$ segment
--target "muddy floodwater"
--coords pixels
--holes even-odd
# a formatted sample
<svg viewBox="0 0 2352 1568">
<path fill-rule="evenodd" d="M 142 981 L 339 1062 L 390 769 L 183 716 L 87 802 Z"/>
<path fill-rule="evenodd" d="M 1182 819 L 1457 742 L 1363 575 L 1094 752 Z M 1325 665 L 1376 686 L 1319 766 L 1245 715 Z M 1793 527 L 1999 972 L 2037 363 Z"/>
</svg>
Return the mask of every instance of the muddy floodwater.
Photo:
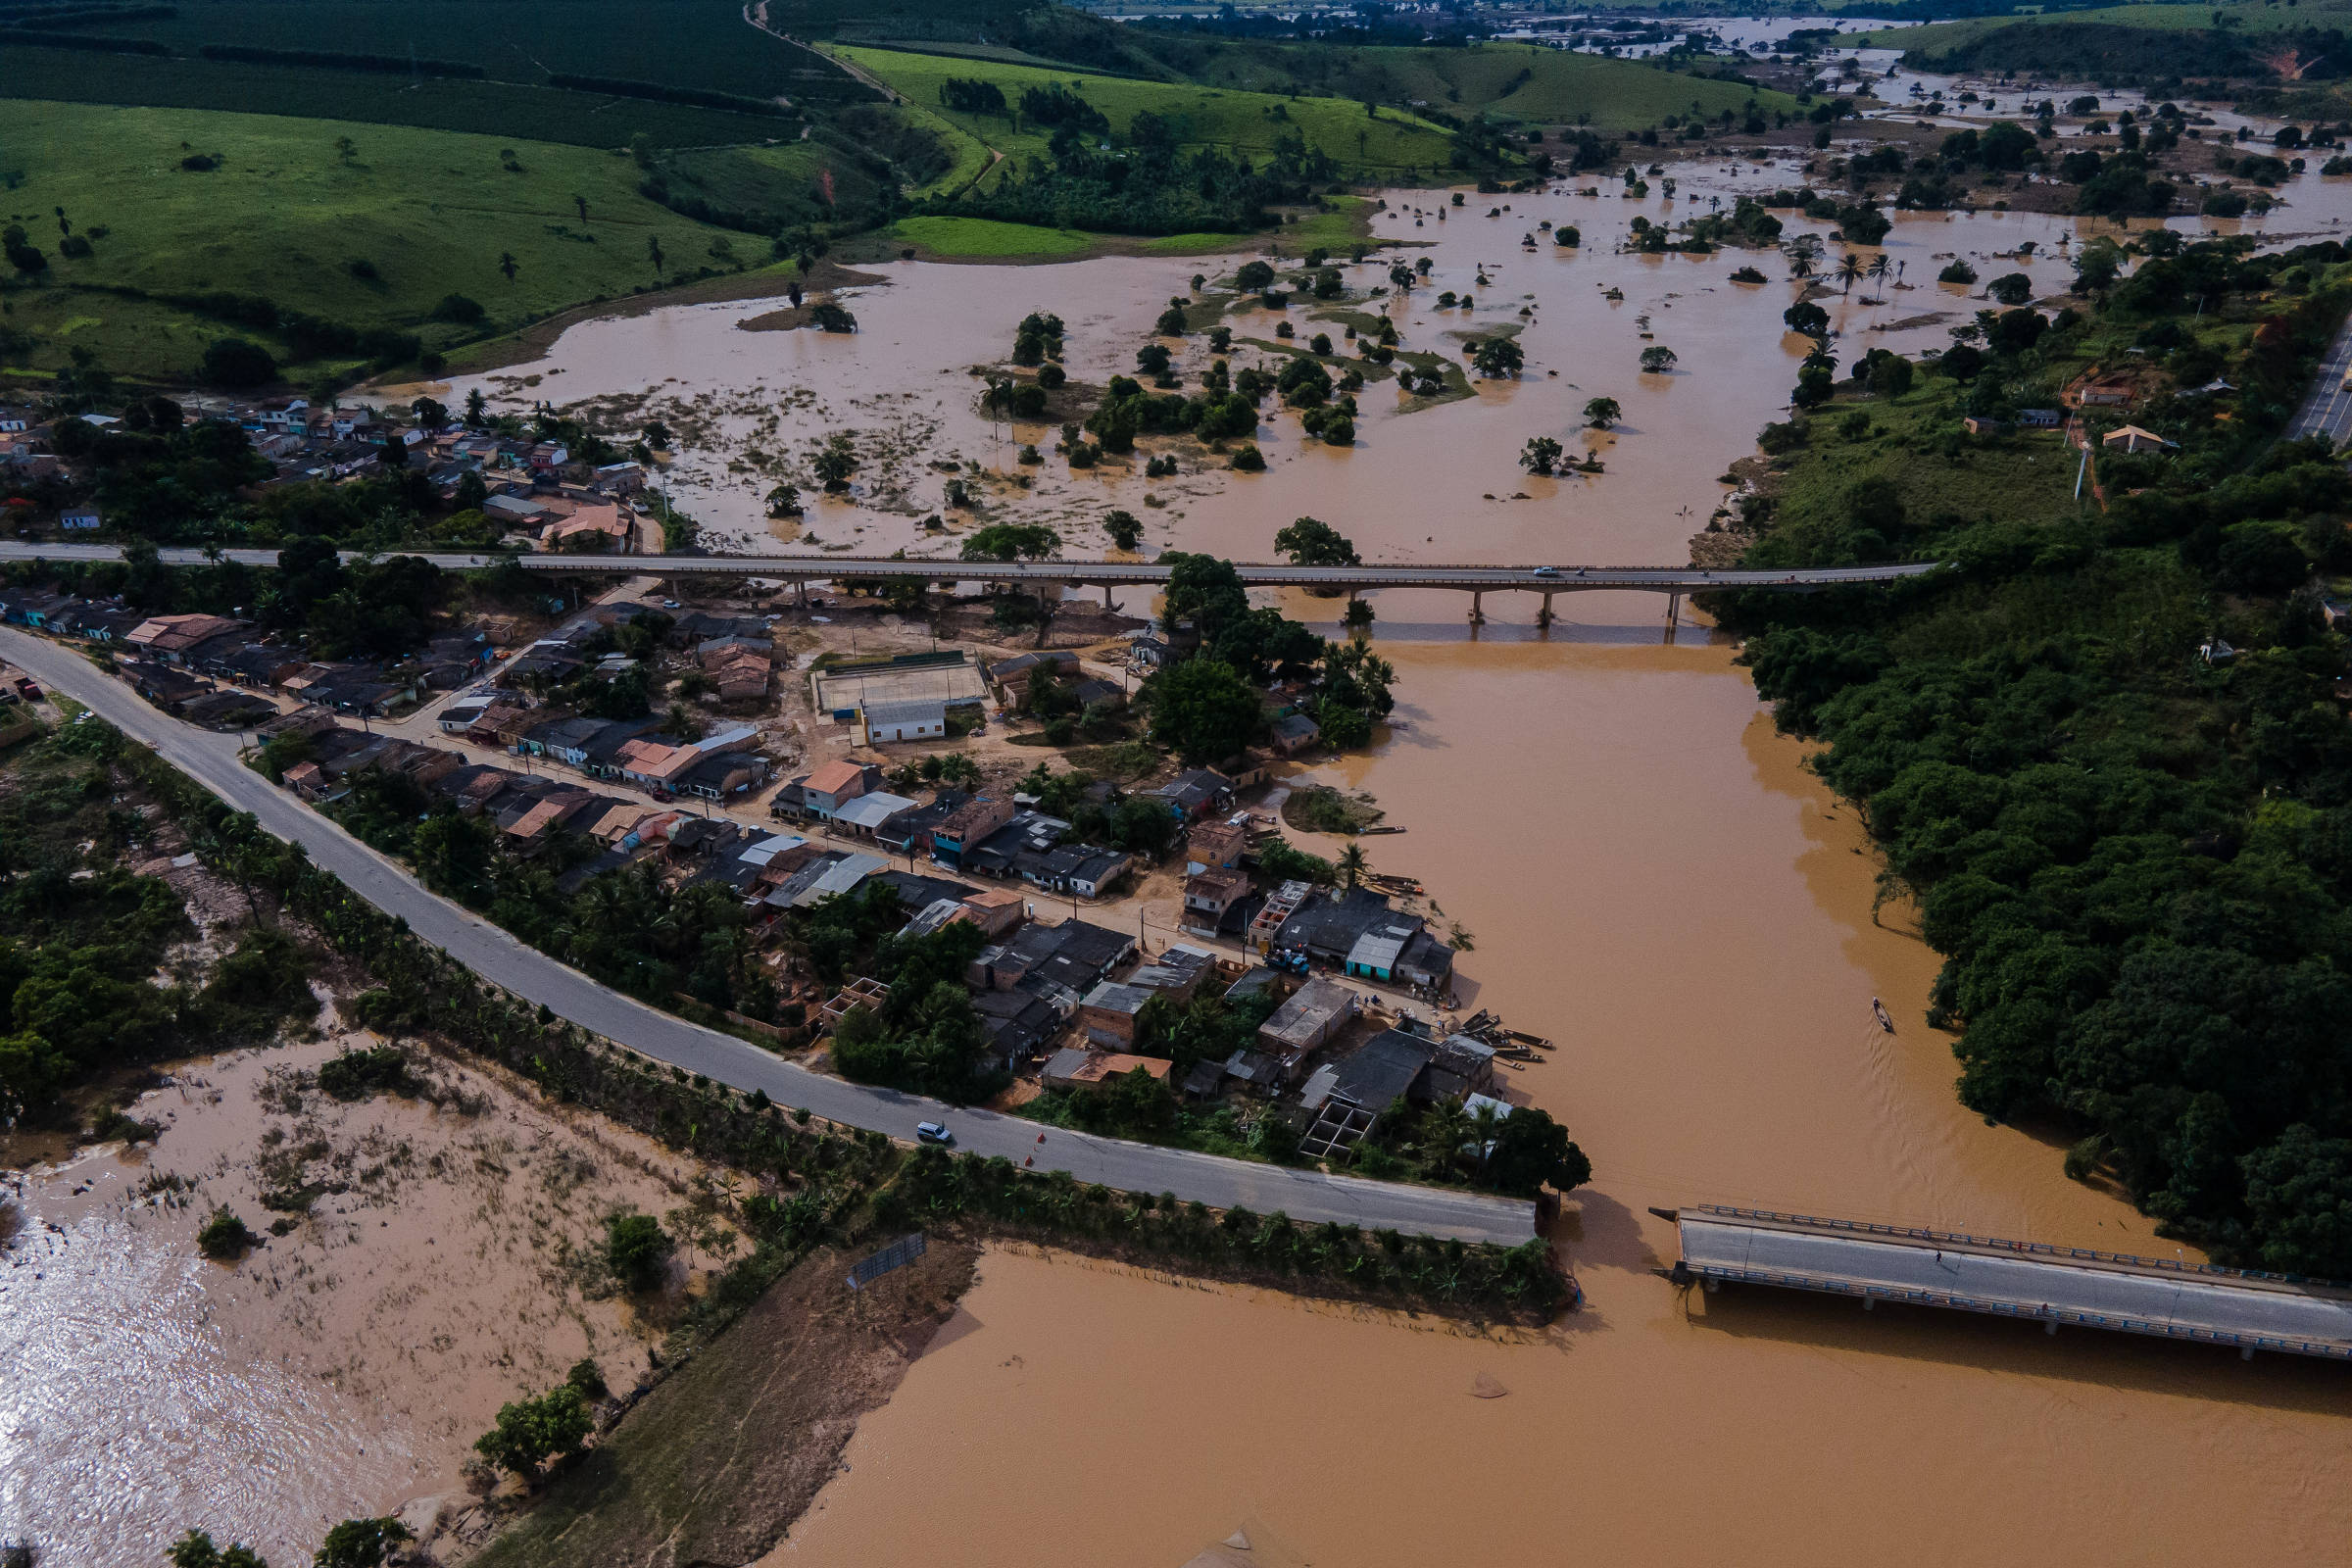
<svg viewBox="0 0 2352 1568">
<path fill-rule="evenodd" d="M 1179 1565 L 1242 1528 L 1272 1561 L 1375 1567 L 1481 1560 L 1514 1563 L 2343 1561 L 2352 1512 L 2342 1486 L 2352 1381 L 2336 1366 L 1981 1321 L 1751 1295 L 1686 1297 L 1655 1276 L 1675 1237 L 1647 1208 L 1718 1200 L 2170 1253 L 2118 1196 L 2064 1179 L 2055 1136 L 1985 1123 L 1956 1103 L 1950 1041 L 1922 1022 L 1936 963 L 1899 905 L 1874 912 L 1876 862 L 1857 821 L 1806 772 L 1718 634 L 1646 594 L 1567 595 L 1543 630 L 1533 595 L 1491 595 L 1476 628 L 1463 594 L 1379 594 L 1375 639 L 1399 672 L 1397 720 L 1373 751 L 1318 772 L 1372 793 L 1403 835 L 1368 841 L 1376 869 L 1416 875 L 1476 942 L 1460 962 L 1465 1000 L 1559 1043 L 1508 1086 L 1564 1120 L 1595 1163 L 1558 1237 L 1589 1304 L 1543 1334 L 1497 1337 L 1018 1251 L 992 1251 L 958 1321 L 855 1438 L 844 1473 L 774 1562 Z M 1372 236 L 1390 247 L 1345 275 L 1368 290 L 1398 257 L 1432 263 L 1411 296 L 1352 306 L 1395 316 L 1406 349 L 1461 354 L 1465 339 L 1516 329 L 1526 371 L 1428 407 L 1368 384 L 1353 448 L 1323 448 L 1268 402 L 1264 474 L 1232 473 L 1196 446 L 1146 440 L 1136 460 L 1070 473 L 1045 428 L 985 419 L 970 368 L 1002 360 L 1024 312 L 1061 314 L 1074 379 L 1125 372 L 1166 300 L 1238 259 L 1113 259 L 1037 268 L 889 264 L 849 296 L 858 334 L 743 330 L 773 302 L 689 306 L 573 327 L 542 361 L 434 390 L 667 418 L 682 434 L 667 484 L 714 548 L 953 554 L 975 520 L 1052 521 L 1076 557 L 1102 553 L 1109 509 L 1144 518 L 1146 544 L 1266 560 L 1275 531 L 1302 514 L 1333 523 L 1371 561 L 1676 564 L 1732 490 L 1723 475 L 1782 411 L 1806 345 L 1780 326 L 1798 290 L 1773 252 L 1638 258 L 1617 251 L 1636 217 L 1662 223 L 1804 178 L 1788 159 L 1674 168 L 1638 201 L 1597 175 L 1520 197 L 1391 191 Z M 76 1285 L 95 1305 L 1 1341 L 46 1389 L 1 1395 L 0 1496 L 68 1498 L 94 1526 L 156 1533 L 192 1489 L 227 1499 L 206 1517 L 289 1548 L 328 1515 L 438 1489 L 499 1399 L 622 1330 L 591 1312 L 526 1364 L 494 1363 L 450 1410 L 359 1404 L 346 1385 L 254 1355 L 176 1228 L 161 1250 L 122 1240 L 131 1209 L 67 1211 L 46 1196 L 78 1259 L 119 1252 L 122 1283 Z M 1812 289 L 1835 321 L 1841 364 L 1878 345 L 1921 354 L 1987 303 L 1934 276 L 1955 255 L 1988 277 L 2023 270 L 2054 301 L 2096 224 L 2059 217 L 1898 214 L 1883 279 Z M 862 462 L 851 493 L 771 523 L 760 498 L 833 432 L 852 432 Z M 2251 230 L 2272 239 L 2341 233 L 2352 182 L 2308 173 Z M 1533 479 L 1514 461 L 1536 435 L 1601 458 L 1603 473 Z M 950 461 L 978 465 L 983 505 L 938 531 Z M 152 1433 L 199 1424 L 229 1436 L 211 1470 Z M 1255 307 L 1232 317 L 1238 368 L 1278 318 Z M 1588 433 L 1578 411 L 1600 395 L 1624 407 L 1616 431 Z M 96 1466 L 96 1492 L 40 1473 L 61 1462 Z M 131 1329 L 132 1300 L 172 1327 L 151 1346 Z M 1177 361 L 1189 386 L 1209 359 L 1197 335 Z M 1288 611 L 1328 626 L 1334 602 L 1296 598 Z M 1146 479 L 1141 457 L 1171 449 L 1177 475 Z M 1652 344 L 1680 356 L 1671 374 L 1638 368 Z M 26 1298 L 21 1242 L 4 1316 Z M 1343 328 L 1295 306 L 1298 334 Z M 1544 223 L 1578 226 L 1581 246 L 1556 247 Z M 274 1435 L 237 1440 L 246 1410 Z"/>
</svg>

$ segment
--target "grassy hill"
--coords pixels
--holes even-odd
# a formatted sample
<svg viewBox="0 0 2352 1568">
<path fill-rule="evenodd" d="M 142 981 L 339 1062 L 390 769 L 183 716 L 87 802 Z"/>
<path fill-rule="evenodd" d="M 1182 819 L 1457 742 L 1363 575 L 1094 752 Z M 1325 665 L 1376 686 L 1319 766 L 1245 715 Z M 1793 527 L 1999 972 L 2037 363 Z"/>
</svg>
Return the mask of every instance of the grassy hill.
<svg viewBox="0 0 2352 1568">
<path fill-rule="evenodd" d="M 600 296 L 623 295 L 700 270 L 766 260 L 761 242 L 683 218 L 636 193 L 642 171 L 626 156 L 556 144 L 288 117 L 0 100 L 0 142 L 12 186 L 0 199 L 50 259 L 44 280 L 0 290 L 15 344 L 12 368 L 55 368 L 73 347 L 88 347 L 116 371 L 163 375 L 190 371 L 213 337 L 253 334 L 189 312 L 103 291 L 127 288 L 151 296 L 242 294 L 353 326 L 418 327 L 450 292 L 478 300 L 494 322 L 514 322 Z M 85 260 L 61 255 L 54 208 L 95 243 Z M 198 153 L 220 160 L 211 172 L 189 172 L 181 161 Z M 425 326 L 427 342 L 459 334 L 459 327 Z M 658 240 L 664 262 L 658 273 L 650 247 Z M 514 277 L 503 274 L 501 255 L 514 258 Z"/>
<path fill-rule="evenodd" d="M 2219 15 L 2225 30 L 2273 31 L 2310 26 L 2334 27 L 2352 26 L 2352 0 L 2315 0 L 2293 7 L 2235 1 L 2221 6 L 2161 3 L 2151 3 L 1941 22 L 1912 28 L 1889 29 L 1853 39 L 1855 45 L 1905 49 L 1938 54 L 1976 42 L 1990 32 L 2019 24 L 2124 26 L 2156 29 L 2211 30 Z"/>
<path fill-rule="evenodd" d="M 1495 43 L 1457 48 L 1335 47 L 1315 44 L 1250 42 L 1201 48 L 1183 60 L 1195 81 L 1280 94 L 1297 91 L 1396 104 L 1420 103 L 1445 114 L 1543 124 L 1587 123 L 1601 132 L 1641 129 L 1696 108 L 1708 117 L 1757 100 L 1767 113 L 1798 109 L 1792 96 L 1737 83 L 1680 75 L 1654 66 L 1531 45 Z"/>
<path fill-rule="evenodd" d="M 1265 94 L 1043 69 L 995 60 L 935 55 L 836 44 L 827 49 L 977 142 L 1011 156 L 1043 156 L 1050 133 L 1020 125 L 1016 111 L 1022 91 L 1058 84 L 1074 88 L 1107 119 L 1114 133 L 1124 134 L 1137 114 L 1151 112 L 1170 122 L 1180 148 L 1214 146 L 1262 161 L 1283 137 L 1296 133 L 1362 179 L 1402 178 L 1446 168 L 1453 148 L 1449 131 L 1426 121 L 1387 111 L 1372 119 L 1358 102 L 1325 98 L 1293 99 Z M 1014 118 L 968 114 L 942 106 L 939 89 L 950 78 L 982 79 L 997 85 L 1016 112 Z"/>
</svg>

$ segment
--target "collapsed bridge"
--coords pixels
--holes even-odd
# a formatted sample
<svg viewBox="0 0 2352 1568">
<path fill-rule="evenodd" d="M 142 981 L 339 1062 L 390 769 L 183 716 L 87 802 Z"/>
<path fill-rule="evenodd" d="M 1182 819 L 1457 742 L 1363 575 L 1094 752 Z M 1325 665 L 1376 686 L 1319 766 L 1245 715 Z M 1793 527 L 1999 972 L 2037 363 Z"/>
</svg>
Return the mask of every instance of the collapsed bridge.
<svg viewBox="0 0 2352 1568">
<path fill-rule="evenodd" d="M 1882 1300 L 2038 1321 L 2053 1335 L 2061 1324 L 2234 1347 L 2249 1360 L 2257 1349 L 2352 1361 L 2352 1287 L 2291 1276 L 1931 1230 L 1708 1204 L 1653 1212 L 1678 1222 L 1682 1252 L 1668 1276 L 1678 1283 L 1701 1282 L 1711 1292 L 1730 1282 L 1858 1298 L 1867 1311 Z"/>
</svg>

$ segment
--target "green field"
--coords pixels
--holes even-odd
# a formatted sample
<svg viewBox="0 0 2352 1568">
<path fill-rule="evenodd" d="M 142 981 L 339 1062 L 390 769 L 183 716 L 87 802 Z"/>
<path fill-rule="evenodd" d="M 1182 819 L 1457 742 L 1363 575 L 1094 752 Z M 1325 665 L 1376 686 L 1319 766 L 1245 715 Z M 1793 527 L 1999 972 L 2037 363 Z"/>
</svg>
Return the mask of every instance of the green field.
<svg viewBox="0 0 2352 1568">
<path fill-rule="evenodd" d="M 1640 129 L 1696 109 L 1709 117 L 1755 101 L 1767 112 L 1795 112 L 1799 107 L 1790 95 L 1736 83 L 1683 76 L 1650 65 L 1531 45 L 1494 43 L 1462 48 L 1334 48 L 1288 44 L 1234 45 L 1221 49 L 1195 65 L 1196 78 L 1211 84 L 1269 92 L 1306 90 L 1346 99 L 1424 103 L 1444 113 L 1547 125 L 1584 122 L 1600 132 Z"/>
<path fill-rule="evenodd" d="M 207 44 L 453 60 L 482 67 L 493 80 L 539 83 L 551 73 L 628 78 L 764 98 L 865 97 L 816 55 L 749 24 L 738 0 L 197 0 L 179 6 L 175 17 L 115 23 L 81 22 L 71 29 L 156 40 L 188 57 Z"/>
<path fill-rule="evenodd" d="M 648 242 L 659 239 L 668 276 L 734 265 L 718 246 L 748 263 L 766 260 L 761 242 L 689 220 L 636 194 L 641 172 L 629 158 L 553 144 L 270 116 L 0 100 L 0 146 L 16 184 L 0 198 L 51 258 L 45 284 L 8 288 L 9 325 L 32 340 L 19 362 L 53 368 L 73 345 L 91 347 L 116 371 L 160 374 L 188 371 L 209 340 L 230 329 L 191 316 L 159 322 L 157 307 L 73 286 L 127 287 L 158 295 L 220 292 L 270 297 L 282 307 L 360 326 L 416 325 L 451 291 L 478 300 L 496 322 L 511 323 L 599 296 L 622 295 L 659 282 Z M 62 207 L 77 233 L 104 228 L 89 259 L 59 255 L 54 209 Z M 179 166 L 191 151 L 220 157 L 218 171 L 192 173 Z M 501 254 L 515 258 L 514 278 L 501 274 Z M 372 280 L 353 273 L 355 260 L 376 270 Z M 500 154 L 510 149 L 521 172 L 508 172 Z M 586 198 L 589 218 L 582 223 L 573 197 Z"/>
<path fill-rule="evenodd" d="M 1099 247 L 1102 237 L 1071 230 L 963 217 L 926 216 L 902 220 L 890 230 L 893 241 L 939 258 L 1006 260 L 1023 259 L 1063 259 L 1085 254 Z"/>
<path fill-rule="evenodd" d="M 0 94 L 77 102 L 243 111 L 452 130 L 615 149 L 642 132 L 658 146 L 703 146 L 754 142 L 798 134 L 794 123 L 697 107 L 503 82 L 429 77 L 415 85 L 402 76 L 369 73 L 68 51 L 0 39 Z M 10 152 L 0 146 L 0 169 L 10 165 Z"/>
<path fill-rule="evenodd" d="M 1402 177 L 1447 167 L 1451 151 L 1450 134 L 1435 124 L 1389 110 L 1371 119 L 1360 103 L 1332 99 L 1298 99 L 1048 70 L 991 61 L 835 45 L 830 48 L 971 137 L 1010 156 L 1043 157 L 1049 136 L 1019 127 L 1015 120 L 951 112 L 940 105 L 940 84 L 953 77 L 985 79 L 997 85 L 1016 109 L 1022 90 L 1057 83 L 1077 89 L 1122 135 L 1138 113 L 1152 112 L 1171 122 L 1179 146 L 1190 149 L 1213 146 L 1260 160 L 1271 156 L 1282 137 L 1295 133 L 1362 178 Z"/>
</svg>

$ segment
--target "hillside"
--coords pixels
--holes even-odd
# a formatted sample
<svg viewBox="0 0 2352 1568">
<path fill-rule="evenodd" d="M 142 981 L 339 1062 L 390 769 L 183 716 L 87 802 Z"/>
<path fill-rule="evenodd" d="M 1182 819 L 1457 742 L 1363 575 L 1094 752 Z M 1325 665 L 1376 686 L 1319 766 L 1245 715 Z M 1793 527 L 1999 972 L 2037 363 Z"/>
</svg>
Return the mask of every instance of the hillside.
<svg viewBox="0 0 2352 1568">
<path fill-rule="evenodd" d="M 1022 122 L 1018 106 L 1023 91 L 1072 87 L 1107 121 L 1112 134 L 1125 137 L 1138 114 L 1151 113 L 1166 121 L 1181 151 L 1212 147 L 1262 161 L 1294 134 L 1360 179 L 1409 178 L 1447 168 L 1453 151 L 1450 132 L 1416 117 L 1388 113 L 1369 118 L 1360 102 L 1328 98 L 1292 99 L 1268 94 L 1054 71 L 998 61 L 834 44 L 828 50 L 972 139 L 1010 156 L 1043 156 L 1050 140 L 1049 129 Z M 942 86 L 952 79 L 984 81 L 996 87 L 1008 103 L 1006 115 L 969 113 L 942 103 Z"/>
<path fill-rule="evenodd" d="M 476 300 L 492 322 L 517 322 L 593 297 L 621 295 L 702 271 L 767 260 L 765 243 L 683 218 L 637 193 L 644 172 L 627 156 L 562 145 L 342 122 L 170 109 L 134 109 L 0 99 L 0 139 L 14 176 L 9 205 L 19 213 L 49 265 L 37 282 L 20 277 L 6 289 L 12 367 L 52 370 L 81 347 L 118 372 L 165 375 L 189 373 L 216 336 L 260 336 L 281 355 L 284 342 L 240 325 L 105 290 L 130 290 L 150 296 L 242 295 L 355 327 L 419 328 L 428 347 L 473 329 L 426 319 L 446 294 Z M 54 208 L 92 245 L 86 258 L 63 254 Z M 184 167 L 192 156 L 219 161 L 209 172 Z"/>
</svg>

